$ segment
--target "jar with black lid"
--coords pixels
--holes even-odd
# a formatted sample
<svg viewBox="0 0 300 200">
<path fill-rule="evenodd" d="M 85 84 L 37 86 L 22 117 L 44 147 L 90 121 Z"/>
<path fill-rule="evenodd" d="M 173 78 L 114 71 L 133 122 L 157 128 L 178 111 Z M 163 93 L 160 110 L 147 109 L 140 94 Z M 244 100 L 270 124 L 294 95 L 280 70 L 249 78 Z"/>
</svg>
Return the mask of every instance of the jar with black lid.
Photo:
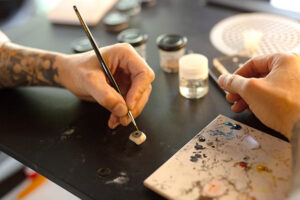
<svg viewBox="0 0 300 200">
<path fill-rule="evenodd" d="M 114 32 L 119 32 L 127 28 L 128 28 L 128 17 L 125 15 L 119 12 L 110 12 L 103 20 L 103 22 L 107 31 Z"/>
<path fill-rule="evenodd" d="M 122 13 L 125 14 L 130 17 L 137 15 L 141 10 L 141 6 L 139 0 L 119 0 L 119 1 L 116 6 L 117 10 Z"/>
<path fill-rule="evenodd" d="M 156 41 L 157 45 L 159 49 L 160 59 L 160 64 L 162 68 L 165 72 L 178 72 L 179 64 L 179 58 L 183 56 L 185 53 L 185 47 L 187 42 L 187 38 L 184 36 L 172 34 L 165 34 L 159 36 Z"/>
<path fill-rule="evenodd" d="M 139 55 L 145 59 L 146 59 L 146 43 L 148 39 L 148 35 L 144 33 L 143 33 L 138 29 L 129 29 L 122 31 L 117 38 L 119 43 L 128 43 L 132 45 L 139 54 Z"/>
</svg>

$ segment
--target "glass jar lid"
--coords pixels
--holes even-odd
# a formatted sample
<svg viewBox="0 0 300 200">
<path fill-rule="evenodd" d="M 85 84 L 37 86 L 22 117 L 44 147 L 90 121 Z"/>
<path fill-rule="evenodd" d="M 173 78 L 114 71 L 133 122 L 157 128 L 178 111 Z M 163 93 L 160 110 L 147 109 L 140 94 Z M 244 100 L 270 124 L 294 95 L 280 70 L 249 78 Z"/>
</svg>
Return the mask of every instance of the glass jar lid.
<svg viewBox="0 0 300 200">
<path fill-rule="evenodd" d="M 126 12 L 131 10 L 138 6 L 139 3 L 138 0 L 121 0 L 117 3 L 116 7 L 118 11 L 119 10 L 121 12 Z"/>
<path fill-rule="evenodd" d="M 127 16 L 118 12 L 113 12 L 109 14 L 103 19 L 104 24 L 107 26 L 118 26 L 123 24 L 127 24 L 128 21 Z"/>
<path fill-rule="evenodd" d="M 147 41 L 148 37 L 148 35 L 143 33 L 141 33 L 141 31 L 137 29 L 128 29 L 123 31 L 118 35 L 117 40 L 118 38 L 118 42 L 125 42 L 130 44 L 134 47 L 139 46 Z"/>
<path fill-rule="evenodd" d="M 159 48 L 166 51 L 176 51 L 184 47 L 186 47 L 185 46 L 187 42 L 187 38 L 184 36 L 177 35 L 173 34 L 163 34 L 165 35 L 161 35 L 157 38 L 156 42 Z"/>
</svg>

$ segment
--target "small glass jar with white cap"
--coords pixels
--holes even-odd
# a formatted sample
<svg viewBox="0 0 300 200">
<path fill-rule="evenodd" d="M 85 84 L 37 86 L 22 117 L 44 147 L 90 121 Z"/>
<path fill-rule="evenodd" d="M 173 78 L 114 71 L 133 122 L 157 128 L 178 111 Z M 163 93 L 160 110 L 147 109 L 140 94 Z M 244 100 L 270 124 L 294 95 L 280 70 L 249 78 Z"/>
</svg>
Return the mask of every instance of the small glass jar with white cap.
<svg viewBox="0 0 300 200">
<path fill-rule="evenodd" d="M 179 63 L 179 90 L 181 95 L 189 99 L 197 99 L 202 97 L 207 94 L 208 90 L 208 59 L 204 55 L 198 54 L 189 54 L 180 58 Z"/>
</svg>

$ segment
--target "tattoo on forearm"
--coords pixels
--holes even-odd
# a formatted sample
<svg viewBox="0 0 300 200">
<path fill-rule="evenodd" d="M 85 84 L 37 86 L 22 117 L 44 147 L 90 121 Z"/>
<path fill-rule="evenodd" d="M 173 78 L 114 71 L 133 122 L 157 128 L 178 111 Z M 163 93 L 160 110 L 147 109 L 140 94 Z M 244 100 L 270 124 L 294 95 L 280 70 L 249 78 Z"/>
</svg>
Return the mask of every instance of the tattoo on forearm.
<svg viewBox="0 0 300 200">
<path fill-rule="evenodd" d="M 56 65 L 55 67 L 56 55 L 54 54 L 42 52 L 35 50 L 29 50 L 12 44 L 3 45 L 0 49 L 0 88 L 9 88 L 19 86 L 56 86 L 60 87 L 61 85 L 57 82 L 58 78 L 58 70 Z"/>
</svg>

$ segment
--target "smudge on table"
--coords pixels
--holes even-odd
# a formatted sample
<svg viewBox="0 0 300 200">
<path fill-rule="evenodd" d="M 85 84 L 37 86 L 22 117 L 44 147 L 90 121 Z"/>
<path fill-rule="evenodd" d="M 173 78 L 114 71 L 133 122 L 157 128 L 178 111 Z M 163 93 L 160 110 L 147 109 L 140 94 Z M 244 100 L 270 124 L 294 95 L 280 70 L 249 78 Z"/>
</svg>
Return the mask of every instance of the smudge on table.
<svg viewBox="0 0 300 200">
<path fill-rule="evenodd" d="M 99 168 L 97 171 L 98 176 L 101 177 L 106 177 L 110 175 L 111 173 L 111 169 L 109 168 L 103 167 L 105 168 Z"/>
</svg>

